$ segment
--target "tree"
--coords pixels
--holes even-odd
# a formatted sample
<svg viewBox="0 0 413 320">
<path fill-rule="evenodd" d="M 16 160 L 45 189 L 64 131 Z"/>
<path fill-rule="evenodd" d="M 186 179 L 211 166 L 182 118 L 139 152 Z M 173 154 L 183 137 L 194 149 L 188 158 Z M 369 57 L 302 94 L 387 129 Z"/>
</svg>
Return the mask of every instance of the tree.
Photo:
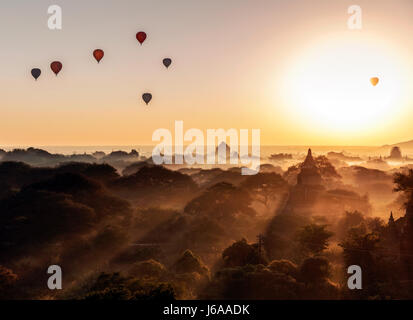
<svg viewBox="0 0 413 320">
<path fill-rule="evenodd" d="M 374 278 L 375 262 L 374 256 L 377 254 L 378 244 L 380 241 L 378 234 L 374 233 L 367 233 L 365 226 L 361 225 L 359 227 L 355 227 L 349 230 L 347 238 L 343 242 L 339 244 L 343 249 L 343 253 L 345 260 L 345 265 L 349 266 L 352 265 L 359 265 L 362 269 L 364 274 L 366 275 L 365 278 Z"/>
<path fill-rule="evenodd" d="M 294 277 L 274 271 L 263 265 L 247 265 L 233 268 L 224 268 L 216 272 L 212 280 L 204 289 L 199 296 L 200 299 L 204 299 L 221 300 L 254 299 L 258 300 L 263 299 L 267 300 L 282 299 L 300 299 L 300 292 L 304 286 L 303 284 L 298 282 Z"/>
<path fill-rule="evenodd" d="M 249 191 L 254 200 L 259 202 L 267 208 L 265 209 L 271 210 L 273 209 L 273 205 L 279 194 L 288 190 L 288 184 L 279 174 L 271 172 L 272 173 L 260 173 L 256 175 L 249 176 L 241 185 L 241 187 Z"/>
<path fill-rule="evenodd" d="M 276 214 L 269 224 L 265 236 L 264 246 L 267 254 L 270 259 L 295 259 L 296 255 L 295 251 L 291 245 L 297 238 L 297 232 L 303 227 L 312 222 L 308 216 L 299 215 L 292 213 L 282 213 L 280 214 Z"/>
<path fill-rule="evenodd" d="M 147 260 L 138 262 L 133 264 L 132 268 L 129 270 L 129 274 L 133 276 L 138 278 L 153 279 L 158 279 L 163 276 L 166 272 L 166 268 L 159 262 L 155 260 L 151 259 Z"/>
<path fill-rule="evenodd" d="M 340 239 L 344 239 L 347 235 L 348 232 L 351 228 L 356 227 L 365 222 L 365 219 L 362 213 L 356 210 L 357 211 L 346 211 L 344 215 L 342 216 L 338 222 L 337 227 L 337 232 L 338 236 Z"/>
<path fill-rule="evenodd" d="M 123 196 L 139 202 L 146 206 L 151 203 L 180 196 L 185 198 L 198 191 L 198 187 L 191 177 L 176 171 L 169 170 L 161 166 L 144 166 L 138 171 L 131 175 L 121 177 L 115 180 L 111 184 L 111 188 L 118 193 L 121 193 Z"/>
<path fill-rule="evenodd" d="M 271 271 L 292 276 L 293 278 L 297 278 L 298 272 L 298 268 L 296 264 L 288 260 L 282 259 L 280 260 L 275 260 L 271 261 L 268 265 L 268 267 Z"/>
<path fill-rule="evenodd" d="M 330 265 L 327 259 L 320 257 L 313 257 L 305 260 L 301 266 L 300 271 L 300 276 L 303 282 L 308 283 L 314 283 L 323 281 L 327 279 L 330 274 Z"/>
<path fill-rule="evenodd" d="M 236 187 L 230 183 L 222 182 L 209 188 L 199 196 L 190 201 L 185 207 L 184 212 L 191 215 L 204 215 L 210 217 L 219 222 L 229 224 L 241 220 L 240 218 L 253 218 L 257 213 L 249 207 L 252 200 L 250 195 L 246 190 Z"/>
<path fill-rule="evenodd" d="M 200 274 L 201 275 L 209 275 L 209 270 L 208 268 L 199 257 L 193 254 L 191 250 L 186 250 L 182 255 L 175 263 L 172 268 L 176 273 L 189 273 L 196 272 Z"/>
<path fill-rule="evenodd" d="M 319 254 L 323 251 L 328 247 L 328 239 L 334 234 L 326 230 L 327 225 L 321 225 L 311 224 L 304 227 L 299 231 L 298 236 L 298 241 L 303 250 L 310 253 L 310 254 L 315 255 Z"/>
<path fill-rule="evenodd" d="M 320 171 L 321 175 L 325 178 L 333 178 L 338 179 L 342 177 L 337 173 L 337 172 L 335 168 L 330 162 L 326 156 L 319 156 L 315 158 L 315 160 L 316 164 Z"/>
<path fill-rule="evenodd" d="M 1 265 L 0 266 L 0 298 L 3 299 L 7 299 L 7 292 L 10 288 L 11 289 L 14 284 L 18 279 L 17 275 L 13 273 L 13 271 Z"/>
<path fill-rule="evenodd" d="M 393 190 L 397 192 L 402 192 L 406 195 L 408 200 L 405 204 L 406 207 L 410 212 L 413 208 L 413 169 L 409 169 L 408 173 L 406 174 L 400 173 L 396 173 L 394 176 L 394 184 L 395 182 L 396 186 Z"/>
<path fill-rule="evenodd" d="M 357 299 L 367 299 L 372 297 L 379 298 L 389 298 L 404 299 L 408 298 L 410 294 L 406 289 L 406 282 L 403 289 L 403 283 L 407 279 L 398 256 L 398 251 L 384 246 L 383 238 L 383 233 L 379 232 L 369 232 L 363 223 L 359 227 L 355 227 L 350 230 L 346 239 L 339 245 L 343 248 L 344 266 L 357 265 L 362 268 L 363 290 L 351 290 L 343 292 L 349 297 Z"/>
<path fill-rule="evenodd" d="M 250 264 L 267 264 L 266 259 L 259 252 L 257 245 L 252 245 L 248 244 L 246 240 L 243 239 L 234 243 L 223 251 L 222 256 L 226 267 L 233 267 L 242 266 Z"/>
<path fill-rule="evenodd" d="M 130 277 L 125 277 L 116 272 L 114 273 L 101 273 L 96 277 L 77 290 L 80 292 L 75 293 L 75 298 L 79 299 L 94 300 L 145 300 L 166 301 L 175 300 L 175 291 L 171 284 L 162 282 L 150 281 L 143 281 Z"/>
</svg>

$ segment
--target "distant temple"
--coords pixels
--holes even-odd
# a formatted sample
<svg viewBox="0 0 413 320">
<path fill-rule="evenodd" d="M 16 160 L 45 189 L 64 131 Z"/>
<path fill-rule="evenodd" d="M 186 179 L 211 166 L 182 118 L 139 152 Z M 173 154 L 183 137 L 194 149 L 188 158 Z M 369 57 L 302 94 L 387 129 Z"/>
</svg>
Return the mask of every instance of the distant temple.
<svg viewBox="0 0 413 320">
<path fill-rule="evenodd" d="M 280 212 L 305 216 L 318 215 L 324 213 L 327 215 L 331 212 L 336 212 L 340 210 L 361 210 L 364 212 L 369 212 L 369 207 L 368 200 L 354 192 L 346 190 L 340 189 L 340 176 L 334 179 L 337 182 L 329 185 L 328 176 L 325 169 L 328 162 L 326 157 L 321 156 L 317 158 L 313 157 L 311 149 L 309 149 L 306 157 L 303 163 L 293 167 L 294 172 L 297 172 L 296 184 L 291 188 L 287 198 L 285 200 L 285 205 Z M 335 168 L 330 164 L 333 169 Z"/>
<path fill-rule="evenodd" d="M 224 163 L 230 163 L 230 161 L 231 157 L 235 159 L 239 159 L 239 155 L 237 151 L 233 151 L 231 147 L 225 142 L 221 142 L 216 148 L 215 152 L 219 160 L 224 161 Z"/>
<path fill-rule="evenodd" d="M 400 148 L 396 146 L 392 148 L 390 155 L 388 158 L 389 159 L 402 159 L 402 153 Z"/>
<path fill-rule="evenodd" d="M 395 222 L 393 215 L 393 212 L 391 212 L 390 217 L 388 222 L 389 226 L 394 226 Z"/>
<path fill-rule="evenodd" d="M 322 179 L 318 168 L 312 154 L 311 149 L 309 149 L 306 159 L 299 167 L 299 172 L 297 176 L 297 184 L 292 189 L 285 207 L 284 212 L 286 212 L 304 215 L 311 215 L 314 206 L 322 195 L 325 189 L 322 185 Z"/>
<path fill-rule="evenodd" d="M 312 152 L 309 148 L 307 156 L 304 162 L 301 166 L 301 170 L 297 177 L 297 184 L 300 185 L 322 185 L 322 179 L 320 173 L 318 169 L 315 161 L 312 155 Z"/>
</svg>

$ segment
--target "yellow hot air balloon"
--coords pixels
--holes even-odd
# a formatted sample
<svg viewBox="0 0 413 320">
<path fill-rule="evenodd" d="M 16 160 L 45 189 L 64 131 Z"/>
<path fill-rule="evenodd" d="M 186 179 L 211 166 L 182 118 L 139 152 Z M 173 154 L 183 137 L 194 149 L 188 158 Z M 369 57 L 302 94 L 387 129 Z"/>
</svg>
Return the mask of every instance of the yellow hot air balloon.
<svg viewBox="0 0 413 320">
<path fill-rule="evenodd" d="M 376 86 L 378 83 L 379 82 L 379 78 L 375 77 L 372 77 L 370 80 L 371 84 L 374 86 Z"/>
</svg>

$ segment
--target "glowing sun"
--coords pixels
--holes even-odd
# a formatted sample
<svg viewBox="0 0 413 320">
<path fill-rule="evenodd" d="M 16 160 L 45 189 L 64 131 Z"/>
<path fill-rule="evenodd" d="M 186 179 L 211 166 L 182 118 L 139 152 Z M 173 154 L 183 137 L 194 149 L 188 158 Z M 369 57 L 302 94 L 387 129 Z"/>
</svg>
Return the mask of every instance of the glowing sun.
<svg viewBox="0 0 413 320">
<path fill-rule="evenodd" d="M 400 59 L 391 54 L 384 48 L 365 44 L 361 42 L 330 42 L 309 50 L 296 59 L 288 74 L 285 93 L 288 97 L 289 102 L 300 116 L 319 125 L 333 130 L 345 132 L 371 128 L 376 126 L 387 118 L 397 114 L 402 106 L 401 100 L 404 95 L 403 74 Z"/>
</svg>

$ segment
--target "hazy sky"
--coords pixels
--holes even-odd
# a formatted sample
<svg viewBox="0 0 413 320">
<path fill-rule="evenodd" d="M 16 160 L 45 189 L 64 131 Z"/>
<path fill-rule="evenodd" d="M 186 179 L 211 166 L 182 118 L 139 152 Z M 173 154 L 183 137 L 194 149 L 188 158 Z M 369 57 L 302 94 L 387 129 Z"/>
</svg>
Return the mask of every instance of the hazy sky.
<svg viewBox="0 0 413 320">
<path fill-rule="evenodd" d="M 261 144 L 280 145 L 379 145 L 413 139 L 412 116 L 413 80 L 413 0 L 174 0 L 59 0 L 0 0 L 1 67 L 0 122 L 0 145 L 126 145 L 151 144 L 152 132 L 159 128 L 173 129 L 175 120 L 183 120 L 185 128 L 261 129 Z M 47 8 L 54 4 L 61 5 L 63 12 L 63 30 L 49 30 Z M 363 30 L 349 30 L 347 8 L 355 3 L 362 8 Z M 48 66 L 54 60 L 61 60 L 64 68 L 56 79 Z M 92 53 L 95 48 L 102 48 L 106 54 L 100 65 L 93 60 Z M 149 35 L 142 47 L 136 42 L 135 33 L 142 30 Z M 145 91 L 153 94 L 153 101 L 146 108 L 140 97 Z M 42 69 L 42 76 L 35 82 L 29 73 L 34 66 Z M 162 59 L 166 57 L 173 58 L 173 63 L 168 71 L 162 66 Z M 375 88 L 370 85 L 369 78 L 377 75 L 381 80 Z"/>
</svg>

